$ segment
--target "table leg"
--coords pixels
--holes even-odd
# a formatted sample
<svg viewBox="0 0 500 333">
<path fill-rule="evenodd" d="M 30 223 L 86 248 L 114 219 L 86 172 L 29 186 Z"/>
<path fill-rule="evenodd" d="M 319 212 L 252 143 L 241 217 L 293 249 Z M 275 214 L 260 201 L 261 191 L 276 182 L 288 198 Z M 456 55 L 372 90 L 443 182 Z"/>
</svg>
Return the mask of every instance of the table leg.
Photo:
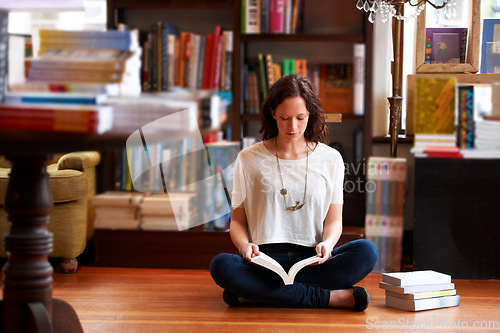
<svg viewBox="0 0 500 333">
<path fill-rule="evenodd" d="M 8 254 L 8 260 L 3 269 L 3 295 L 1 323 L 4 333 L 35 332 L 61 332 L 58 316 L 74 311 L 68 304 L 62 301 L 55 302 L 52 298 L 53 270 L 48 260 L 48 255 L 52 250 L 53 239 L 51 234 L 47 229 L 53 205 L 46 165 L 51 156 L 41 155 L 36 157 L 9 157 L 12 163 L 5 203 L 5 207 L 11 226 L 9 231 L 5 235 L 5 248 Z M 76 322 L 71 332 L 82 332 L 81 326 L 75 313 L 72 318 L 76 318 Z"/>
</svg>

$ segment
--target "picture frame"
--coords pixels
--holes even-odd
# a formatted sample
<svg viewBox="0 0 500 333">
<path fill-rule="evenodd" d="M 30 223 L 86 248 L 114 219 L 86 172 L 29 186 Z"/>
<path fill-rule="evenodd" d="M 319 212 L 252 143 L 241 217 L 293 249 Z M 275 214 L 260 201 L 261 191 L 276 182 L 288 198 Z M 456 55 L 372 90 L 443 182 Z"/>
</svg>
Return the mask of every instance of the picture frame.
<svg viewBox="0 0 500 333">
<path fill-rule="evenodd" d="M 416 63 L 416 73 L 475 73 L 479 72 L 479 61 L 481 29 L 481 24 L 480 9 L 481 5 L 480 0 L 467 0 L 470 9 L 467 21 L 468 34 L 467 41 L 467 51 L 465 63 L 452 63 L 430 64 L 425 62 L 426 42 L 426 8 L 421 12 L 417 19 L 416 55 L 415 59 Z"/>
</svg>

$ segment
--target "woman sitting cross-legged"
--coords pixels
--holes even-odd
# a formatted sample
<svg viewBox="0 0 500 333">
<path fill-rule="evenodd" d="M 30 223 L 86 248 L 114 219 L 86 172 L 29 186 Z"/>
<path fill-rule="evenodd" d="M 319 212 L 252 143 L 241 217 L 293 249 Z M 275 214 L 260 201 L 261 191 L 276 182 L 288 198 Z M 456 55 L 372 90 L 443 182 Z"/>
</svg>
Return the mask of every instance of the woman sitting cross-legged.
<svg viewBox="0 0 500 333">
<path fill-rule="evenodd" d="M 377 259 L 377 250 L 369 240 L 360 239 L 335 248 L 342 232 L 343 189 L 344 164 L 340 153 L 324 143 L 329 136 L 321 104 L 308 81 L 300 75 L 288 75 L 275 82 L 269 91 L 262 108 L 262 125 L 263 141 L 241 151 L 235 162 L 230 229 L 231 238 L 240 255 L 223 253 L 216 256 L 210 264 L 210 273 L 217 285 L 224 289 L 223 298 L 230 305 L 239 305 L 243 300 L 284 307 L 323 307 L 350 308 L 356 311 L 366 310 L 370 297 L 364 288 L 354 286 L 371 272 Z M 305 267 L 299 271 L 293 284 L 285 285 L 279 275 L 270 270 L 251 263 L 251 259 L 260 255 L 261 251 L 279 262 L 286 271 L 299 260 L 313 256 L 321 257 L 319 262 Z"/>
</svg>

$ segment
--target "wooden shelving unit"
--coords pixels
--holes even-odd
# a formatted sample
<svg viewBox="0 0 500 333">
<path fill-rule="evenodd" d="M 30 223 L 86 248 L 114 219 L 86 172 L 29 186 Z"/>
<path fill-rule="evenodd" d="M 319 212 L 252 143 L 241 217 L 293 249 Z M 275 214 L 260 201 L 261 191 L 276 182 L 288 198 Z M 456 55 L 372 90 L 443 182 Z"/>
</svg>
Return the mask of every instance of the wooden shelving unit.
<svg viewBox="0 0 500 333">
<path fill-rule="evenodd" d="M 327 9 L 345 13 L 340 24 L 348 24 L 350 29 L 354 26 L 354 31 L 334 29 L 330 32 L 310 32 L 294 34 L 267 34 L 249 35 L 240 33 L 241 21 L 241 0 L 107 0 L 108 29 L 115 29 L 119 23 L 125 23 L 131 28 L 146 29 L 160 17 L 167 23 L 169 11 L 196 12 L 207 13 L 204 22 L 189 22 L 190 16 L 182 17 L 182 23 L 204 25 L 219 13 L 223 12 L 224 28 L 233 29 L 233 83 L 231 115 L 232 139 L 239 141 L 245 134 L 245 126 L 251 123 L 256 124 L 260 121 L 260 115 L 242 114 L 243 106 L 243 82 L 242 67 L 253 55 L 249 53 L 249 46 L 256 43 L 271 45 L 296 45 L 312 55 L 315 51 L 308 51 L 309 46 L 335 45 L 334 50 L 345 52 L 356 43 L 366 43 L 365 90 L 365 114 L 361 116 L 346 114 L 342 115 L 342 123 L 334 125 L 363 131 L 363 153 L 366 158 L 371 155 L 372 136 L 371 123 L 372 116 L 371 93 L 372 25 L 367 23 L 364 13 L 357 10 L 354 2 L 345 0 L 332 2 L 314 1 L 331 7 Z M 96 230 L 97 264 L 142 267 L 207 267 L 207 261 L 217 253 L 235 251 L 227 232 L 192 231 L 188 232 L 158 232 L 134 230 Z M 344 218 L 346 227 L 360 228 L 364 226 L 364 214 L 365 200 L 363 192 L 346 193 L 345 200 Z M 346 234 L 343 239 L 354 239 L 362 237 L 362 230 L 357 228 L 353 235 Z M 112 177 L 107 177 L 103 180 L 104 188 L 100 190 L 111 189 Z M 335 59 L 335 52 L 330 50 L 321 56 L 325 59 Z M 325 18 L 325 14 L 321 15 L 325 23 L 335 25 L 335 19 Z M 351 145 L 352 135 L 348 135 L 346 146 Z M 105 155 L 103 164 L 109 163 L 110 155 Z M 107 172 L 114 172 L 108 167 L 102 167 Z M 307 1 L 305 5 L 313 6 L 313 1 Z M 311 9 L 321 12 L 320 6 Z M 143 27 L 134 25 L 140 20 Z M 184 30 L 183 26 L 179 23 L 179 29 Z M 215 21 L 214 26 L 221 23 Z"/>
</svg>

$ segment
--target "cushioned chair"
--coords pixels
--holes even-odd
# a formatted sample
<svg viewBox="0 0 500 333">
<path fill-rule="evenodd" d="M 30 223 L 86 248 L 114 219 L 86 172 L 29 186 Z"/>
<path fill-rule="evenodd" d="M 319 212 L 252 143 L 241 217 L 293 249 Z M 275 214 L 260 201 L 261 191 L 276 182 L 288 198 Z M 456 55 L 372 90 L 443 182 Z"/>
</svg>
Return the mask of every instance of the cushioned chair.
<svg viewBox="0 0 500 333">
<path fill-rule="evenodd" d="M 78 263 L 76 258 L 84 251 L 88 241 L 94 233 L 92 210 L 90 208 L 90 199 L 95 193 L 96 172 L 94 167 L 100 162 L 100 155 L 96 152 L 77 152 L 61 155 L 55 158 L 52 164 L 48 165 L 49 182 L 52 192 L 54 205 L 48 226 L 49 231 L 53 233 L 53 251 L 48 257 L 61 259 L 53 260 L 57 265 L 54 270 L 69 273 L 76 272 Z M 5 197 L 7 188 L 10 169 L 10 163 L 0 156 L 0 235 L 4 234 L 8 229 L 7 215 L 4 208 Z M 3 235 L 0 239 L 0 256 L 6 257 Z"/>
</svg>

